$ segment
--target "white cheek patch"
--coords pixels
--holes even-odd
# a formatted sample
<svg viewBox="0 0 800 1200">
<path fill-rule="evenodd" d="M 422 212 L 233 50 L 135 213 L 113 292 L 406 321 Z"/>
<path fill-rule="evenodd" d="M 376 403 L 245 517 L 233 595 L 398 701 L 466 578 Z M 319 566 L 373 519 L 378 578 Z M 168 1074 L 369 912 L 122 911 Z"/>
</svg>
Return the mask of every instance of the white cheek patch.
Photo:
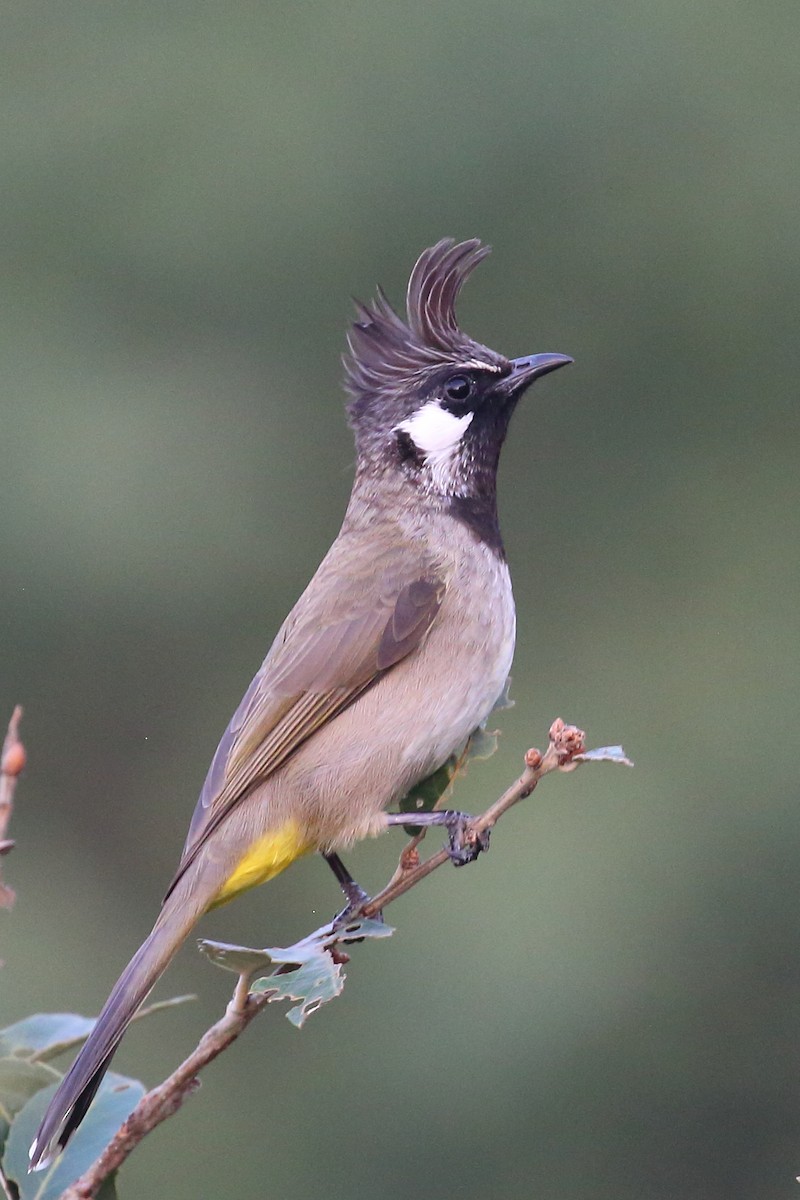
<svg viewBox="0 0 800 1200">
<path fill-rule="evenodd" d="M 475 415 L 470 411 L 459 418 L 445 410 L 436 401 L 429 401 L 411 417 L 396 426 L 396 431 L 404 431 L 409 436 L 420 453 L 435 461 L 449 458 L 460 442 L 463 435 Z"/>
<path fill-rule="evenodd" d="M 410 438 L 418 452 L 424 458 L 424 472 L 427 488 L 442 495 L 452 495 L 458 492 L 460 475 L 461 453 L 461 442 L 464 434 L 473 419 L 474 413 L 470 412 L 458 417 L 444 409 L 436 401 L 429 401 L 410 417 L 395 427 L 395 432 L 402 431 Z"/>
</svg>

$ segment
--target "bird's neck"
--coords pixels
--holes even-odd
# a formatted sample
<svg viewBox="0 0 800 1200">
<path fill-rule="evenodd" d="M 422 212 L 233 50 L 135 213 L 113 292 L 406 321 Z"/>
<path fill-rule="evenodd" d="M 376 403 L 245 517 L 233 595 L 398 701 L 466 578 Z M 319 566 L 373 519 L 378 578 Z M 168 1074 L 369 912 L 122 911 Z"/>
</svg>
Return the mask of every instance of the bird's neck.
<svg viewBox="0 0 800 1200">
<path fill-rule="evenodd" d="M 419 530 L 419 534 L 424 537 L 431 517 L 449 516 L 468 528 L 474 537 L 505 559 L 505 552 L 499 527 L 495 476 L 484 474 L 472 480 L 473 486 L 466 490 L 466 494 L 442 494 L 423 487 L 412 477 L 392 466 L 376 469 L 376 464 L 359 464 L 356 474 L 345 520 L 347 526 L 373 521 L 376 513 L 385 514 Z"/>
</svg>

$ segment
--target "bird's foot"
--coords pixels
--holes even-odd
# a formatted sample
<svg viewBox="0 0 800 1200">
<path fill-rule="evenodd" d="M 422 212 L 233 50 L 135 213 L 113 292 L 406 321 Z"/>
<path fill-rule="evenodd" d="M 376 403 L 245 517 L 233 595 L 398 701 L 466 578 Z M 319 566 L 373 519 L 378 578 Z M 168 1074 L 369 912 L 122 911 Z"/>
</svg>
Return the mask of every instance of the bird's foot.
<svg viewBox="0 0 800 1200">
<path fill-rule="evenodd" d="M 413 827 L 444 826 L 448 834 L 448 854 L 454 866 L 462 866 L 475 860 L 481 852 L 489 851 L 490 830 L 477 831 L 473 828 L 474 818 L 468 814 L 457 810 L 443 810 L 428 813 L 388 814 L 387 819 L 389 825 L 409 825 Z"/>
<path fill-rule="evenodd" d="M 473 827 L 474 818 L 464 812 L 452 811 L 446 814 L 450 819 L 444 824 L 448 832 L 449 843 L 448 852 L 454 866 L 459 867 L 475 861 L 480 853 L 488 851 L 490 843 L 490 830 L 475 831 Z"/>
<path fill-rule="evenodd" d="M 341 884 L 347 903 L 343 909 L 335 915 L 331 923 L 337 930 L 342 928 L 359 918 L 362 909 L 370 900 L 369 894 L 354 881 L 345 884 Z M 381 922 L 384 920 L 382 912 L 378 912 L 371 919 Z"/>
<path fill-rule="evenodd" d="M 370 899 L 369 895 L 353 878 L 337 854 L 332 852 L 323 852 L 323 856 L 335 875 L 347 902 L 346 906 L 335 915 L 331 923 L 336 929 L 341 928 L 351 922 L 359 916 L 361 910 Z M 373 919 L 383 922 L 382 913 L 377 913 Z"/>
</svg>

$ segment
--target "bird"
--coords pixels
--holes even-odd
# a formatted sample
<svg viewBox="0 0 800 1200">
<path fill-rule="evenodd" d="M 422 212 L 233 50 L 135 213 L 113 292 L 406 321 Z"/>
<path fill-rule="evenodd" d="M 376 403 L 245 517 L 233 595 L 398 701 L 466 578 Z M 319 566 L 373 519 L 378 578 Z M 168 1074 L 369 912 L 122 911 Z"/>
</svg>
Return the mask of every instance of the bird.
<svg viewBox="0 0 800 1200">
<path fill-rule="evenodd" d="M 203 913 L 276 876 L 302 855 L 319 850 L 331 866 L 352 911 L 367 897 L 339 858 L 352 844 L 396 825 L 444 825 L 452 862 L 463 866 L 487 845 L 466 839 L 467 814 L 449 811 L 390 813 L 411 788 L 442 766 L 486 719 L 505 687 L 514 652 L 516 617 L 508 564 L 498 521 L 497 474 L 500 453 L 516 403 L 534 381 L 574 360 L 564 354 L 542 353 L 510 359 L 469 338 L 457 324 L 455 306 L 463 284 L 491 249 L 479 241 L 445 238 L 421 253 L 409 277 L 405 316 L 398 315 L 381 288 L 369 304 L 357 303 L 343 362 L 356 455 L 353 487 L 340 531 L 310 582 L 284 622 L 220 741 L 201 789 L 180 860 L 152 929 L 114 986 L 87 1040 L 52 1098 L 30 1150 L 30 1170 L 43 1169 L 58 1155 L 81 1123 L 131 1019 Z"/>
</svg>

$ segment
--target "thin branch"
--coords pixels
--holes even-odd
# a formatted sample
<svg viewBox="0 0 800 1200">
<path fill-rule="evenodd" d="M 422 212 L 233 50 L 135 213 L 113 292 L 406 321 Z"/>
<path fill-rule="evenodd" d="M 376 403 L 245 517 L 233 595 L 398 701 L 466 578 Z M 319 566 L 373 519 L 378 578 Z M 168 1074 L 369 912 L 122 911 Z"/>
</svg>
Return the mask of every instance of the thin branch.
<svg viewBox="0 0 800 1200">
<path fill-rule="evenodd" d="M 25 766 L 26 754 L 18 732 L 23 711 L 18 704 L 12 713 L 0 755 L 0 858 L 14 848 L 14 841 L 6 836 L 7 830 L 13 810 L 13 803 L 17 780 Z M 12 908 L 15 898 L 15 894 L 12 888 L 0 879 L 0 908 Z M 13 1200 L 13 1193 L 4 1173 L 0 1167 L 0 1188 L 6 1200 Z"/>
<path fill-rule="evenodd" d="M 6 1200 L 15 1200 L 14 1194 L 11 1190 L 11 1187 L 6 1177 L 1 1168 L 0 1169 L 0 1189 L 2 1189 L 2 1193 Z"/>
<path fill-rule="evenodd" d="M 529 749 L 525 756 L 525 769 L 518 779 L 480 816 L 473 821 L 467 832 L 467 843 L 477 844 L 479 835 L 492 829 L 499 819 L 507 810 L 532 793 L 541 778 L 556 770 L 563 770 L 576 765 L 573 760 L 584 751 L 585 733 L 573 726 L 568 726 L 559 718 L 550 727 L 548 748 L 543 756 L 537 749 Z M 416 848 L 421 838 L 416 837 L 402 855 L 397 869 L 386 887 L 365 903 L 358 915 L 374 917 L 385 907 L 444 864 L 451 861 L 447 849 L 443 848 L 421 863 Z"/>
<path fill-rule="evenodd" d="M 132 1151 L 151 1130 L 178 1111 L 187 1097 L 199 1086 L 198 1073 L 233 1042 L 273 997 L 274 992 L 268 990 L 257 994 L 248 991 L 252 976 L 246 973 L 239 977 L 232 999 L 223 1017 L 205 1033 L 195 1050 L 166 1080 L 145 1095 L 94 1164 L 73 1184 L 61 1194 L 60 1200 L 89 1200 L 96 1196 L 105 1179 L 122 1164 Z M 507 810 L 532 793 L 541 778 L 555 770 L 572 771 L 584 758 L 584 733 L 558 719 L 550 726 L 548 747 L 544 754 L 532 748 L 525 754 L 525 769 L 517 780 L 482 814 L 473 821 L 467 832 L 467 842 L 477 843 L 480 835 L 491 829 Z M 425 861 L 420 862 L 418 848 L 421 837 L 415 837 L 404 849 L 396 872 L 385 888 L 366 902 L 353 918 L 374 916 L 449 860 L 447 849 L 438 851 Z M 615 761 L 628 762 L 620 752 Z"/>
<path fill-rule="evenodd" d="M 270 1000 L 270 994 L 250 995 L 243 1007 L 236 1005 L 236 992 L 223 1017 L 204 1034 L 196 1048 L 167 1079 L 144 1096 L 92 1166 L 74 1183 L 61 1194 L 60 1200 L 88 1200 L 96 1196 L 106 1178 L 116 1170 L 149 1132 L 180 1109 L 186 1098 L 199 1087 L 198 1073 L 232 1043 Z"/>
<path fill-rule="evenodd" d="M 14 795 L 18 778 L 24 768 L 26 760 L 25 748 L 19 737 L 19 725 L 24 711 L 19 704 L 14 710 L 10 719 L 7 733 L 4 740 L 0 760 L 0 857 L 10 852 L 14 847 L 14 841 L 6 836 L 7 829 L 13 810 Z M 11 908 L 15 899 L 15 894 L 12 888 L 0 879 L 0 908 Z"/>
</svg>

